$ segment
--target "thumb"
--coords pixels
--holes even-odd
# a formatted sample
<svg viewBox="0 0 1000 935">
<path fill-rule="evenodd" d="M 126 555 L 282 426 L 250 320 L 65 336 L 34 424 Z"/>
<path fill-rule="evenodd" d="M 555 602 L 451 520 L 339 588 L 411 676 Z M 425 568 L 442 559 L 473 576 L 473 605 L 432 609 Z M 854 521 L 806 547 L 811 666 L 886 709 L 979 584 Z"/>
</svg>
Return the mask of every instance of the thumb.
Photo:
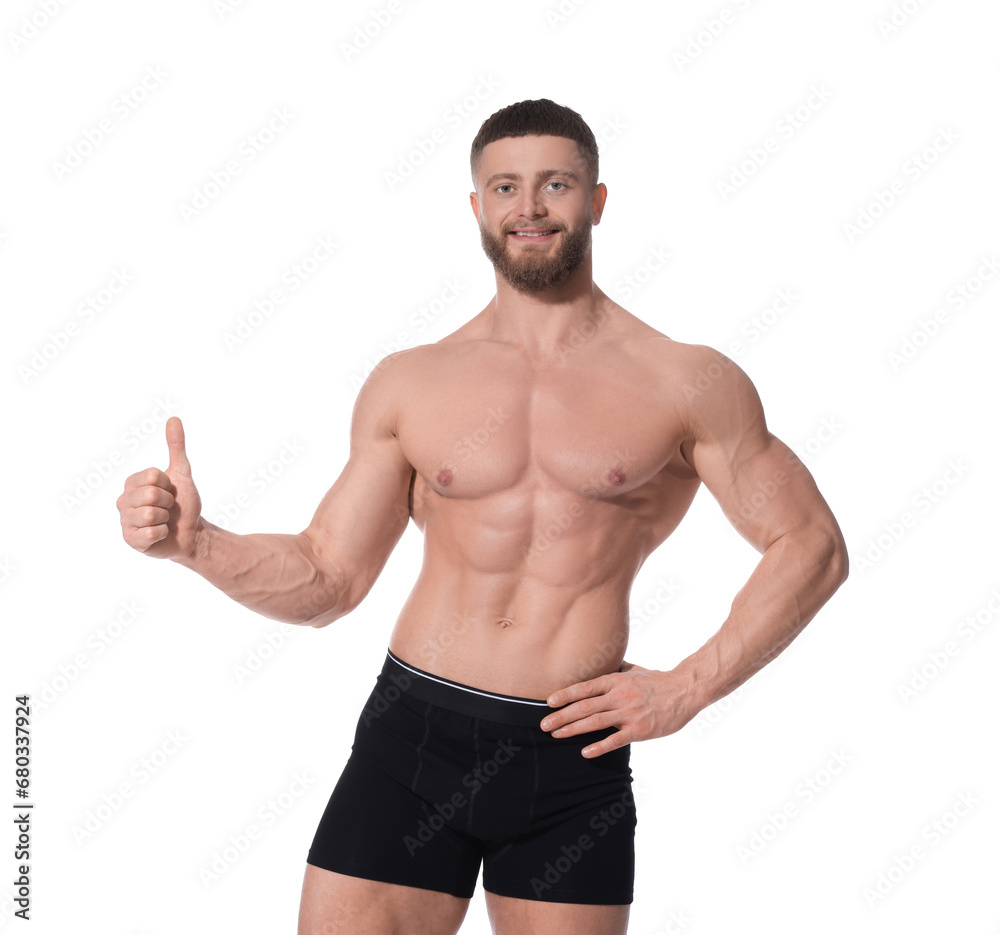
<svg viewBox="0 0 1000 935">
<path fill-rule="evenodd" d="M 166 426 L 166 437 L 169 453 L 169 462 L 166 473 L 182 473 L 190 476 L 191 468 L 185 450 L 185 437 L 181 419 L 175 416 L 168 419 Z"/>
</svg>

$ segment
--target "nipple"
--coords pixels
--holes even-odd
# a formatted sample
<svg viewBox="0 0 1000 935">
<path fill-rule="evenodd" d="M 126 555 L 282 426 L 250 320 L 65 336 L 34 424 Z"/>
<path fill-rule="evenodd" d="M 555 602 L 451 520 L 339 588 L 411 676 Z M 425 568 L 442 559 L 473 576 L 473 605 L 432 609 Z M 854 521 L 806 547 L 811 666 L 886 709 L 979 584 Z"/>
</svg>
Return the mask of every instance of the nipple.
<svg viewBox="0 0 1000 935">
<path fill-rule="evenodd" d="M 608 476 L 611 483 L 615 485 L 620 485 L 624 483 L 626 479 L 626 473 L 620 469 L 614 469 L 610 471 Z"/>
<path fill-rule="evenodd" d="M 445 468 L 439 471 L 436 478 L 438 482 L 441 486 L 448 486 L 452 481 L 453 477 L 452 473 L 449 469 Z"/>
</svg>

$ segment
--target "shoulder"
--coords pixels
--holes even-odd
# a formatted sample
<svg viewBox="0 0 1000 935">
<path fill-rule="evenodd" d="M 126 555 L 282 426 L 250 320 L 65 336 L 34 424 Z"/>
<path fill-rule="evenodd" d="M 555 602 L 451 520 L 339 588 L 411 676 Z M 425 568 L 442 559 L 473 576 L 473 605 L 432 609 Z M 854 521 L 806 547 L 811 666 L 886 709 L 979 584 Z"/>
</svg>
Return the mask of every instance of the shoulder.
<svg viewBox="0 0 1000 935">
<path fill-rule="evenodd" d="M 415 369 L 421 367 L 423 345 L 390 353 L 381 359 L 364 378 L 358 390 L 354 405 L 352 421 L 352 432 L 371 433 L 381 436 L 390 435 L 395 436 L 399 410 L 405 395 L 407 385 L 412 380 Z"/>
<path fill-rule="evenodd" d="M 729 447 L 759 443 L 767 437 L 768 430 L 761 400 L 750 378 L 733 360 L 711 346 L 685 343 L 663 337 L 658 340 L 648 340 L 642 353 L 663 406 L 674 414 L 684 439 L 682 451 L 690 461 L 691 445 L 699 443 Z"/>
<path fill-rule="evenodd" d="M 651 369 L 669 383 L 682 386 L 711 379 L 719 379 L 723 374 L 742 373 L 734 361 L 708 345 L 682 342 L 667 335 L 610 300 L 606 300 L 605 321 L 615 323 L 608 336 L 643 369 Z"/>
<path fill-rule="evenodd" d="M 750 379 L 739 365 L 720 351 L 706 344 L 688 344 L 660 335 L 653 338 L 646 338 L 642 343 L 644 355 L 651 365 L 655 366 L 670 391 L 689 401 L 708 396 L 722 396 L 743 393 L 754 388 Z"/>
<path fill-rule="evenodd" d="M 358 398 L 382 395 L 405 390 L 408 384 L 422 372 L 426 372 L 441 360 L 441 352 L 436 345 L 417 345 L 387 354 L 377 362 L 364 379 L 359 389 Z"/>
<path fill-rule="evenodd" d="M 391 426 L 391 432 L 395 435 L 395 426 L 400 411 L 419 389 L 437 378 L 447 364 L 463 353 L 463 345 L 439 343 L 419 345 L 390 353 L 379 360 L 361 382 L 355 402 L 355 418 L 375 418 Z"/>
<path fill-rule="evenodd" d="M 690 405 L 694 406 L 726 401 L 732 402 L 736 398 L 752 395 L 756 399 L 756 392 L 748 376 L 736 362 L 716 349 L 708 345 L 675 343 L 673 360 L 674 368 L 672 375 L 673 388 Z"/>
<path fill-rule="evenodd" d="M 678 400 L 688 408 L 713 401 L 730 399 L 748 394 L 757 396 L 749 377 L 733 360 L 711 346 L 680 342 L 657 332 L 653 335 L 644 335 L 631 342 L 630 350 L 655 377 L 657 383 L 670 397 Z"/>
</svg>

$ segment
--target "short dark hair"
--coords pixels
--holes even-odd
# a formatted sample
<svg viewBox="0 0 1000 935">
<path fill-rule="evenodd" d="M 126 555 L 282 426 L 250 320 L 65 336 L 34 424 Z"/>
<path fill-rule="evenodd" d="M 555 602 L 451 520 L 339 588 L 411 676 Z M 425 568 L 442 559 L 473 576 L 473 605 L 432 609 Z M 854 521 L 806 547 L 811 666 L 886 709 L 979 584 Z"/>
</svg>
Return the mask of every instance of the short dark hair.
<svg viewBox="0 0 1000 935">
<path fill-rule="evenodd" d="M 499 139 L 532 135 L 548 135 L 564 137 L 576 142 L 586 162 L 592 187 L 598 182 L 599 159 L 596 139 L 590 127 L 576 111 L 547 99 L 519 101 L 496 112 L 483 122 L 472 144 L 470 158 L 472 175 L 474 184 L 481 159 L 482 152 L 486 145 Z"/>
</svg>

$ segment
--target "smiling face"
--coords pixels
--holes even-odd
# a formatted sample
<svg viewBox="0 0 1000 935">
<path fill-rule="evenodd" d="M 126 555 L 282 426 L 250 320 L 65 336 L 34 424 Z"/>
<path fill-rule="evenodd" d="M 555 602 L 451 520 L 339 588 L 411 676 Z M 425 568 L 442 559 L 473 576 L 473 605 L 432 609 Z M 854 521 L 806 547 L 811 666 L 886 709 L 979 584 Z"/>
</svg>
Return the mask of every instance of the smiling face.
<svg viewBox="0 0 1000 935">
<path fill-rule="evenodd" d="M 576 143 L 568 138 L 535 135 L 498 139 L 483 148 L 476 178 L 477 191 L 471 194 L 472 207 L 480 226 L 482 247 L 498 273 L 514 288 L 527 293 L 539 293 L 565 282 L 591 252 L 591 227 L 599 222 L 606 194 L 606 186 L 592 184 L 585 161 Z"/>
</svg>

